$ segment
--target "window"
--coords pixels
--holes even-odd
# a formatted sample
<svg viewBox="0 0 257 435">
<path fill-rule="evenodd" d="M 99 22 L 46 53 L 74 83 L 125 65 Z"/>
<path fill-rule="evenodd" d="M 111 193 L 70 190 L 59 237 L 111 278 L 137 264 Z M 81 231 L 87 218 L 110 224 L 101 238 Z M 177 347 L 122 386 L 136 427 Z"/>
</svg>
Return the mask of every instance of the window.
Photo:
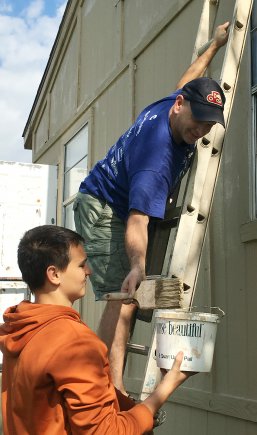
<svg viewBox="0 0 257 435">
<path fill-rule="evenodd" d="M 73 203 L 80 184 L 87 174 L 88 162 L 88 125 L 86 124 L 65 146 L 64 176 L 63 206 L 63 219 L 65 227 L 75 230 L 73 214 Z"/>
<path fill-rule="evenodd" d="M 252 138 L 253 146 L 253 152 L 252 156 L 253 160 L 253 196 L 253 218 L 257 218 L 257 0 L 255 0 L 253 6 L 251 20 L 251 78 L 252 100 L 252 109 L 253 117 L 252 122 L 253 140 Z"/>
</svg>

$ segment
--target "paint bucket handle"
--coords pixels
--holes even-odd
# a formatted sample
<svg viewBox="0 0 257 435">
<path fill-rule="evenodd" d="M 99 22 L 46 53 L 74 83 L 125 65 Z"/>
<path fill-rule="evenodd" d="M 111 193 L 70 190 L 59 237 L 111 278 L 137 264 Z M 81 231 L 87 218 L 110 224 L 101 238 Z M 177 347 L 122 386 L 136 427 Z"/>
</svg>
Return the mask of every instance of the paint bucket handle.
<svg viewBox="0 0 257 435">
<path fill-rule="evenodd" d="M 217 313 L 219 316 L 221 318 L 225 316 L 225 312 L 219 307 L 210 307 L 211 310 L 217 310 Z"/>
<path fill-rule="evenodd" d="M 191 306 L 189 310 L 190 311 L 194 311 L 192 310 L 197 309 L 199 312 L 199 308 L 203 308 L 209 310 L 210 313 L 212 314 L 217 314 L 220 318 L 224 317 L 225 316 L 225 312 L 219 307 L 214 306 L 208 307 L 210 306 Z M 216 313 L 214 311 L 214 313 L 211 311 L 216 310 Z"/>
</svg>

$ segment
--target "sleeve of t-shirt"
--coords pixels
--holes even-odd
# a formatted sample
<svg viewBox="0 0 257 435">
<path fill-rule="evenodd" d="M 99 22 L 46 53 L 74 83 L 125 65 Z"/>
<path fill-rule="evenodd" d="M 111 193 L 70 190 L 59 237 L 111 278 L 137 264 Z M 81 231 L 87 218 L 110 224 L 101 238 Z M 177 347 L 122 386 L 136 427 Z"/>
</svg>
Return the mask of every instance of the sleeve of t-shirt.
<svg viewBox="0 0 257 435">
<path fill-rule="evenodd" d="M 155 171 L 147 170 L 143 170 L 135 173 L 131 179 L 130 183 L 129 196 L 129 212 L 133 209 L 137 210 L 149 216 L 163 219 L 164 216 L 166 203 L 168 195 L 168 182 L 164 176 Z"/>
</svg>

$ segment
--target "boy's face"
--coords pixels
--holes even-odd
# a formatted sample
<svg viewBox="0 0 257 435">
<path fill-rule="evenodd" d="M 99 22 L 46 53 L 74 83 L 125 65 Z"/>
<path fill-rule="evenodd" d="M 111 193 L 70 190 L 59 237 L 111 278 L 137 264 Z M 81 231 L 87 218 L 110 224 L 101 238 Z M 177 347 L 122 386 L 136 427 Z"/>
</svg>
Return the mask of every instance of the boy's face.
<svg viewBox="0 0 257 435">
<path fill-rule="evenodd" d="M 76 300 L 84 296 L 86 288 L 87 276 L 91 274 L 91 271 L 86 263 L 87 257 L 84 249 L 82 245 L 76 246 L 71 246 L 69 255 L 70 261 L 65 271 L 59 271 L 60 283 L 59 288 L 64 297 L 65 297 L 72 303 Z"/>
</svg>

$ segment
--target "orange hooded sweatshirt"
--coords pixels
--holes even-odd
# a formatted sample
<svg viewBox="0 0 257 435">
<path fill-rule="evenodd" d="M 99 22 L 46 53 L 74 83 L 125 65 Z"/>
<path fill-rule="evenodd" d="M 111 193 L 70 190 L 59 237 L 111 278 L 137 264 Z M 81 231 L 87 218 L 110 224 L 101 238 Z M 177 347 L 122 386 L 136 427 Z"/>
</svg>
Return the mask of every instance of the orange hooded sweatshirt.
<svg viewBox="0 0 257 435">
<path fill-rule="evenodd" d="M 0 327 L 0 348 L 3 352 L 2 407 L 4 435 L 62 435 L 67 434 L 86 435 L 139 435 L 151 430 L 153 426 L 153 416 L 145 405 L 138 404 L 132 408 L 131 402 L 120 393 L 118 398 L 123 397 L 119 404 L 110 376 L 106 345 L 81 320 L 79 314 L 73 309 L 65 306 L 36 304 L 24 301 L 17 306 L 9 308 L 4 315 L 4 323 Z"/>
</svg>

